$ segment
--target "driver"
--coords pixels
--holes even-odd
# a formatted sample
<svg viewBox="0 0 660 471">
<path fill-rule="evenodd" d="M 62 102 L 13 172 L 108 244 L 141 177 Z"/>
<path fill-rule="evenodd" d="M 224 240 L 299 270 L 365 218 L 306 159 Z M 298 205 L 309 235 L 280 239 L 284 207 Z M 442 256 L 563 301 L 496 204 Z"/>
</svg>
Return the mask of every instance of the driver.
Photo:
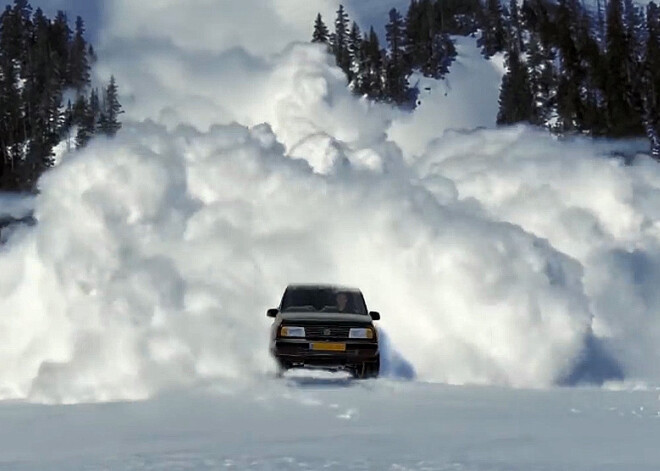
<svg viewBox="0 0 660 471">
<path fill-rule="evenodd" d="M 346 293 L 339 293 L 336 295 L 336 299 L 338 308 L 338 312 L 349 312 L 350 310 L 348 304 L 349 299 Z"/>
</svg>

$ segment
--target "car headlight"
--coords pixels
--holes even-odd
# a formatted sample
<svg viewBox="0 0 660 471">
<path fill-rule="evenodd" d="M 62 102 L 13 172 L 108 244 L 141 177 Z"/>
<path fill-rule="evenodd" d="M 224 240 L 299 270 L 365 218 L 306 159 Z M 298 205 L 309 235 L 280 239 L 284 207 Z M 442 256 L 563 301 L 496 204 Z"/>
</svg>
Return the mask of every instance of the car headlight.
<svg viewBox="0 0 660 471">
<path fill-rule="evenodd" d="M 285 327 L 281 327 L 281 328 L 280 332 L 282 337 L 295 337 L 304 338 L 305 336 L 305 329 L 302 327 L 283 326 Z"/>
<path fill-rule="evenodd" d="M 374 333 L 373 329 L 369 328 L 351 328 L 349 332 L 349 338 L 354 339 L 374 339 Z"/>
</svg>

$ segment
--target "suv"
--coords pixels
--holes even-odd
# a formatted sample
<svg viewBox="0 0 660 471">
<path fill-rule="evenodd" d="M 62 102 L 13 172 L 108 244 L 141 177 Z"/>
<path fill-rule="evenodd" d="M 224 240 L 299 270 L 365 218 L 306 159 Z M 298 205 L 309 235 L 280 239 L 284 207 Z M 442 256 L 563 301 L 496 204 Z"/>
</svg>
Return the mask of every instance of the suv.
<svg viewBox="0 0 660 471">
<path fill-rule="evenodd" d="M 348 370 L 357 378 L 374 378 L 378 376 L 380 368 L 380 356 L 377 331 L 372 322 L 381 318 L 379 312 L 368 312 L 362 293 L 358 289 L 326 285 L 291 285 L 286 288 L 279 307 L 267 310 L 267 316 L 275 319 L 271 330 L 270 349 L 278 364 L 278 376 L 282 375 L 287 369 L 299 367 L 334 370 L 341 369 Z"/>
</svg>

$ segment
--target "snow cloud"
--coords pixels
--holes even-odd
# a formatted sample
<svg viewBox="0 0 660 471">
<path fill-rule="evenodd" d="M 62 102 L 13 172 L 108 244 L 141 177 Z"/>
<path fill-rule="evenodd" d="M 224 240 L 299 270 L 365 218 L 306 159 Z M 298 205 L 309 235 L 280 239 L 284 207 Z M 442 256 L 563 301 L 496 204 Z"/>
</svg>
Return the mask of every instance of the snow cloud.
<svg viewBox="0 0 660 471">
<path fill-rule="evenodd" d="M 371 308 L 382 311 L 390 371 L 398 371 L 396 361 L 411 364 L 419 380 L 538 387 L 627 376 L 651 381 L 660 378 L 658 359 L 660 256 L 660 174 L 657 166 L 642 156 L 632 167 L 605 156 L 617 150 L 615 143 L 556 139 L 528 128 L 467 130 L 493 122 L 494 103 L 476 96 L 492 87 L 499 68 L 474 55 L 477 49 L 465 39 L 452 85 L 433 83 L 419 110 L 412 115 L 351 96 L 344 77 L 320 47 L 306 44 L 315 13 L 320 10 L 329 18 L 339 2 L 298 0 L 188 1 L 182 10 L 180 2 L 119 0 L 105 6 L 97 77 L 117 76 L 126 112 L 124 129 L 113 141 L 97 138 L 82 152 L 63 155 L 61 165 L 43 178 L 36 204 L 37 226 L 15 233 L 0 254 L 0 310 L 4 313 L 0 335 L 0 397 L 53 402 L 72 402 L 144 398 L 165 389 L 215 381 L 226 384 L 253 380 L 273 369 L 267 351 L 268 322 L 264 310 L 276 304 L 285 285 L 292 282 L 338 282 L 361 286 Z M 483 66 L 491 69 L 482 82 L 460 80 Z M 349 5 L 360 15 L 358 1 Z"/>
</svg>

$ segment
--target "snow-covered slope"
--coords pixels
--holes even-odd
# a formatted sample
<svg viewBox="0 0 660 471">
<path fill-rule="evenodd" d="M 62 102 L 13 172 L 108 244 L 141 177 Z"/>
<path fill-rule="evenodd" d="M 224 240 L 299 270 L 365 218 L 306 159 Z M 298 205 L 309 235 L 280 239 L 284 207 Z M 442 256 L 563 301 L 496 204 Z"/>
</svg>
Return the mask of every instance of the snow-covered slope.
<svg viewBox="0 0 660 471">
<path fill-rule="evenodd" d="M 495 127 L 498 110 L 499 88 L 505 69 L 503 56 L 499 54 L 486 61 L 481 54 L 473 37 L 454 37 L 458 57 L 452 65 L 449 74 L 442 80 L 429 79 L 420 74 L 414 74 L 410 80 L 411 85 L 419 89 L 418 106 L 414 113 L 406 114 L 395 120 L 389 130 L 388 136 L 399 145 L 408 159 L 422 155 L 431 141 L 441 136 L 448 130 L 460 131 Z"/>
<path fill-rule="evenodd" d="M 254 385 L 273 368 L 266 350 L 268 324 L 264 310 L 276 304 L 286 283 L 303 281 L 352 283 L 362 288 L 371 307 L 384 313 L 381 327 L 388 340 L 384 353 L 388 375 L 449 384 L 471 383 L 540 388 L 589 380 L 598 383 L 623 379 L 653 384 L 660 380 L 658 334 L 660 263 L 660 168 L 643 155 L 630 167 L 606 156 L 626 144 L 558 139 L 528 128 L 468 130 L 493 123 L 499 65 L 482 59 L 471 38 L 458 41 L 460 56 L 446 82 L 433 85 L 414 115 L 356 98 L 346 89 L 344 77 L 321 48 L 304 42 L 315 10 L 335 10 L 338 2 L 297 0 L 226 2 L 222 10 L 204 0 L 191 0 L 185 10 L 172 3 L 118 0 L 106 6 L 98 75 L 116 74 L 126 110 L 124 129 L 114 141 L 97 139 L 83 152 L 63 155 L 61 165 L 43 178 L 35 205 L 39 225 L 12 238 L 0 253 L 0 364 L 0 398 L 65 403 L 148 398 L 170 388 L 191 387 L 201 383 Z"/>
</svg>

